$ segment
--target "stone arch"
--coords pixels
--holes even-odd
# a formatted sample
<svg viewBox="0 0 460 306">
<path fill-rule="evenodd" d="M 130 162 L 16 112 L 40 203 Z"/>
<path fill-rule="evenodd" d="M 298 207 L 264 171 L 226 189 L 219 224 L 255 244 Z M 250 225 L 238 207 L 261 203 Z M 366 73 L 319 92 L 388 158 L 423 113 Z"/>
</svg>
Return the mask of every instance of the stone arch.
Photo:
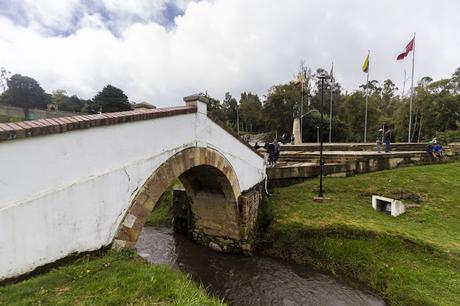
<svg viewBox="0 0 460 306">
<path fill-rule="evenodd" d="M 193 147 L 182 150 L 171 157 L 157 168 L 138 191 L 119 226 L 113 242 L 113 248 L 129 248 L 135 245 L 143 228 L 148 216 L 163 193 L 176 177 L 180 177 L 181 181 L 186 189 L 188 196 L 193 200 L 202 201 L 204 196 L 202 190 L 198 186 L 204 181 L 199 179 L 200 176 L 212 175 L 215 180 L 212 180 L 212 184 L 205 186 L 209 189 L 214 189 L 219 185 L 219 190 L 226 205 L 226 211 L 231 210 L 232 218 L 238 227 L 238 200 L 241 192 L 237 176 L 232 166 L 225 157 L 215 150 L 208 148 Z"/>
</svg>

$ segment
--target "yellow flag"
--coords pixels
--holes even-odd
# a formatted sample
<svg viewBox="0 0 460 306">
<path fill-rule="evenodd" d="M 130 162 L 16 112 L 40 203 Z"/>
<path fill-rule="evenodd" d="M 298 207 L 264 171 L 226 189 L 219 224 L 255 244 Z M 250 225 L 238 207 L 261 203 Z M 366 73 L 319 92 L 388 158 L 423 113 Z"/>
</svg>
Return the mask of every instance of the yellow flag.
<svg viewBox="0 0 460 306">
<path fill-rule="evenodd" d="M 362 66 L 362 71 L 366 73 L 368 72 L 369 66 L 369 54 L 368 54 Z"/>
</svg>

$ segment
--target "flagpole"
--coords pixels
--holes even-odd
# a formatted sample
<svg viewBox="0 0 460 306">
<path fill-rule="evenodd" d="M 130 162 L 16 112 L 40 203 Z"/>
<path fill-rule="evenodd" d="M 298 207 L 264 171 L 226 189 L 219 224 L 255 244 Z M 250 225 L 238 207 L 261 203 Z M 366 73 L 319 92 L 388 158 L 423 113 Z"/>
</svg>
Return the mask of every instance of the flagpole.
<svg viewBox="0 0 460 306">
<path fill-rule="evenodd" d="M 370 62 L 370 50 L 368 50 L 368 67 L 367 74 L 366 89 L 366 93 L 365 112 L 365 117 L 364 136 L 364 143 L 368 142 L 367 141 L 367 122 L 368 104 L 368 88 L 369 80 Z"/>
<path fill-rule="evenodd" d="M 303 126 L 302 124 L 303 120 L 303 105 L 304 87 L 304 83 L 302 79 L 301 86 L 301 98 L 300 115 L 300 144 L 302 144 L 303 140 L 303 132 L 302 134 Z"/>
<path fill-rule="evenodd" d="M 329 129 L 329 143 L 331 143 L 332 125 L 332 102 L 333 96 L 332 98 L 333 92 L 333 78 L 331 74 L 330 78 L 331 76 L 330 95 L 330 112 Z M 333 62 L 332 64 L 332 68 L 333 70 Z M 332 70 L 330 71 L 332 72 Z"/>
<path fill-rule="evenodd" d="M 412 54 L 413 54 L 412 64 L 412 68 L 411 87 L 411 91 L 409 111 L 409 118 L 408 137 L 408 143 L 412 142 L 411 141 L 411 139 L 412 111 L 413 100 L 414 86 L 414 72 L 415 52 L 415 37 L 416 33 L 414 31 L 413 46 L 413 50 Z"/>
</svg>

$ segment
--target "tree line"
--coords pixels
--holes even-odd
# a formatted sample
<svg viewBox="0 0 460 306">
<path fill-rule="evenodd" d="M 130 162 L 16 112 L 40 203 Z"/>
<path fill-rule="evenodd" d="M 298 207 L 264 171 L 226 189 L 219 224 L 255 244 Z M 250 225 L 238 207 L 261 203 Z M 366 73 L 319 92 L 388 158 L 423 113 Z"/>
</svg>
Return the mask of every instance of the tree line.
<svg viewBox="0 0 460 306">
<path fill-rule="evenodd" d="M 3 92 L 0 96 L 0 104 L 15 106 L 23 109 L 26 120 L 31 119 L 30 112 L 31 109 L 50 109 L 71 112 L 80 112 L 93 114 L 103 112 L 113 112 L 124 111 L 133 109 L 136 105 L 129 102 L 128 98 L 121 89 L 111 85 L 107 85 L 91 99 L 82 99 L 75 95 L 68 96 L 65 90 L 60 89 L 55 90 L 51 93 L 46 93 L 37 81 L 31 77 L 15 74 L 11 76 L 4 68 L 0 68 L 0 82 Z"/>
<path fill-rule="evenodd" d="M 238 100 L 227 92 L 222 102 L 212 98 L 209 108 L 213 115 L 235 129 L 239 118 L 240 130 L 251 133 L 271 132 L 271 137 L 285 133 L 292 133 L 293 117 L 299 117 L 302 109 L 302 131 L 304 142 L 317 142 L 317 131 L 320 123 L 321 83 L 315 76 L 329 74 L 326 70 L 320 68 L 313 73 L 302 65 L 303 74 L 305 79 L 302 98 L 302 90 L 296 81 L 272 86 L 262 100 L 258 95 L 243 91 Z M 460 68 L 458 68 L 451 77 L 434 81 L 431 77 L 422 77 L 414 88 L 411 141 L 415 142 L 428 140 L 437 135 L 445 141 L 460 141 Z M 337 80 L 329 78 L 324 82 L 324 114 L 323 139 L 328 139 L 329 129 L 330 100 L 332 94 L 332 142 L 364 142 L 365 92 L 366 84 L 360 85 L 358 89 L 352 92 L 345 91 Z M 372 79 L 368 84 L 368 133 L 366 141 L 375 142 L 379 127 L 391 128 L 393 132 L 393 141 L 408 141 L 409 105 L 410 94 L 401 92 L 391 79 L 381 82 Z"/>
<path fill-rule="evenodd" d="M 271 138 L 284 133 L 291 134 L 293 118 L 303 115 L 302 122 L 303 142 L 317 142 L 317 130 L 320 122 L 321 84 L 317 76 L 329 73 L 320 67 L 313 73 L 302 63 L 298 75 L 303 78 L 303 86 L 299 86 L 299 82 L 293 81 L 272 86 L 262 98 L 252 92 L 242 92 L 238 98 L 226 93 L 222 101 L 209 96 L 208 112 L 216 119 L 223 122 L 231 128 L 246 133 L 269 133 Z M 448 141 L 460 141 L 460 66 L 450 78 L 435 80 L 427 76 L 420 79 L 414 89 L 412 127 L 411 141 L 424 141 L 438 135 Z M 4 90 L 0 97 L 0 103 L 17 106 L 24 109 L 25 117 L 29 118 L 28 113 L 30 108 L 39 108 L 46 109 L 50 104 L 58 106 L 59 110 L 88 113 L 111 112 L 129 110 L 134 107 L 122 90 L 111 85 L 105 86 L 93 99 L 85 100 L 74 95 L 68 96 L 64 90 L 55 90 L 50 94 L 45 92 L 35 79 L 17 74 L 10 76 L 6 70 L 0 69 L 0 84 Z M 332 94 L 332 142 L 363 142 L 365 107 L 365 83 L 352 92 L 345 91 L 337 80 L 329 78 L 324 82 L 324 118 L 323 139 L 328 139 L 329 127 L 330 100 Z M 381 82 L 372 79 L 368 84 L 368 136 L 366 141 L 374 142 L 379 127 L 392 128 L 394 141 L 407 141 L 409 116 L 409 94 L 400 91 L 393 81 L 388 79 Z"/>
</svg>

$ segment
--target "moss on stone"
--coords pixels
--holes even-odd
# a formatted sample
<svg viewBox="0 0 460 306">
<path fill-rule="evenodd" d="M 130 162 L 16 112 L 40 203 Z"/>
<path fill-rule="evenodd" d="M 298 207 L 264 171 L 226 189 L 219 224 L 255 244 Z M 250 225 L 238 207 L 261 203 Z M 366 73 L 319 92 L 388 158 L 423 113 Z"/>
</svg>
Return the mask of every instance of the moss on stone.
<svg viewBox="0 0 460 306">
<path fill-rule="evenodd" d="M 168 187 L 158 201 L 152 211 L 149 215 L 145 224 L 145 226 L 160 226 L 171 225 L 172 220 L 173 190 L 174 186 L 182 186 L 182 185 L 179 179 L 175 179 Z"/>
</svg>

